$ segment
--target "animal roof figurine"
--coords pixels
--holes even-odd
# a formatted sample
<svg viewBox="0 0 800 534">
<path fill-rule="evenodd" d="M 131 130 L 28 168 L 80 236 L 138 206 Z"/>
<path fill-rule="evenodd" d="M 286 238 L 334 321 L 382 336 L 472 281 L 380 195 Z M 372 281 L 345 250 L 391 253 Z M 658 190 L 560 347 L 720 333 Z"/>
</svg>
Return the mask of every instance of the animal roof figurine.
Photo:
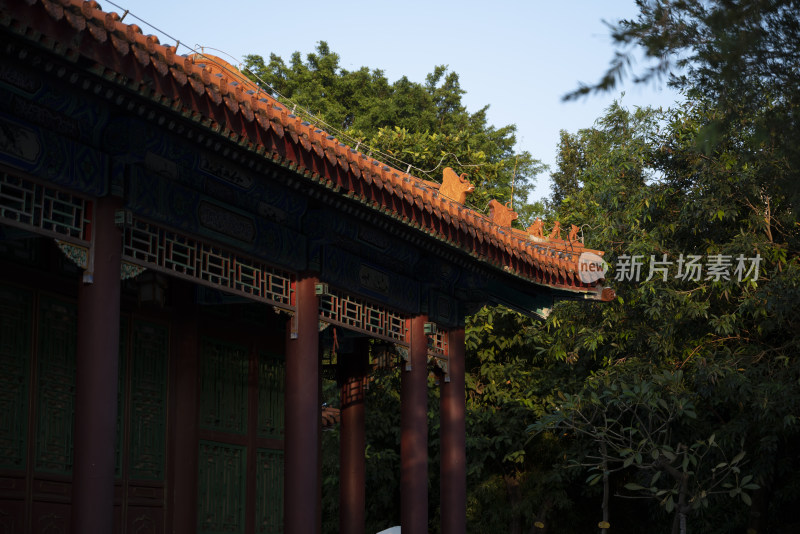
<svg viewBox="0 0 800 534">
<path fill-rule="evenodd" d="M 474 191 L 474 186 L 467 181 L 467 173 L 462 173 L 459 177 L 452 168 L 448 167 L 443 170 L 443 182 L 439 189 L 439 193 L 463 205 L 466 200 L 466 195 Z"/>
<path fill-rule="evenodd" d="M 549 240 L 553 240 L 556 239 L 561 240 L 561 226 L 559 221 L 554 222 L 554 226 L 552 231 L 548 238 Z"/>
<path fill-rule="evenodd" d="M 570 228 L 570 231 L 568 237 L 568 241 L 572 242 L 578 240 L 579 227 L 577 225 L 573 224 L 572 224 Z"/>
<path fill-rule="evenodd" d="M 537 217 L 533 224 L 527 228 L 527 232 L 536 238 L 544 238 L 543 232 L 544 224 L 541 218 Z"/>
<path fill-rule="evenodd" d="M 512 210 L 508 205 L 502 205 L 499 201 L 492 199 L 489 204 L 490 210 L 490 218 L 492 222 L 502 227 L 510 227 L 513 220 L 516 220 L 518 217 L 517 213 Z"/>
</svg>

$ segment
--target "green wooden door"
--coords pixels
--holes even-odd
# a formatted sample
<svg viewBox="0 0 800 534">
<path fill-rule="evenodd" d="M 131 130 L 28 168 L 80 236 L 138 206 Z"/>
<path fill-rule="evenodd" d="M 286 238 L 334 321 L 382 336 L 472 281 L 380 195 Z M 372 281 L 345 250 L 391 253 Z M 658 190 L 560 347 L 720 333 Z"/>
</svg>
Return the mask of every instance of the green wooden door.
<svg viewBox="0 0 800 534">
<path fill-rule="evenodd" d="M 205 336 L 200 343 L 200 387 L 198 417 L 200 438 L 198 461 L 198 532 L 205 534 L 232 533 L 248 534 L 255 532 L 268 534 L 282 532 L 283 451 L 275 446 L 283 437 L 283 360 L 263 355 L 253 346 Z"/>
<path fill-rule="evenodd" d="M 74 413 L 77 334 L 77 304 L 72 300 L 61 296 L 0 283 L 0 466 L 6 481 L 0 500 L 0 531 L 38 531 L 68 529 L 70 513 L 70 490 L 73 459 Z M 121 322 L 116 474 L 119 497 L 115 504 L 119 531 L 124 532 L 141 532 L 144 524 L 152 532 L 163 532 L 166 443 L 167 369 L 169 345 L 168 325 L 152 323 L 138 318 L 123 317 Z"/>
</svg>

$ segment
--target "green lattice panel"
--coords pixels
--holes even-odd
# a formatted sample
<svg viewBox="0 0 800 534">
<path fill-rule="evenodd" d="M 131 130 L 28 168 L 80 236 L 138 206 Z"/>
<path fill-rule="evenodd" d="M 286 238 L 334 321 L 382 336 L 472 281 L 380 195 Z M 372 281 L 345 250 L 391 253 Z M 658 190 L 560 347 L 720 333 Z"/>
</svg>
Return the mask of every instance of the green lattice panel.
<svg viewBox="0 0 800 534">
<path fill-rule="evenodd" d="M 260 437 L 283 439 L 284 435 L 284 401 L 285 361 L 277 356 L 261 354 L 259 360 L 259 382 L 258 433 Z"/>
<path fill-rule="evenodd" d="M 329 293 L 320 299 L 320 320 L 333 324 L 342 326 L 348 329 L 367 333 L 380 339 L 407 345 L 409 341 L 404 317 L 377 304 L 334 290 L 329 290 Z"/>
<path fill-rule="evenodd" d="M 200 425 L 203 429 L 242 434 L 247 433 L 247 409 L 249 361 L 247 348 L 241 346 L 205 337 L 201 343 Z"/>
<path fill-rule="evenodd" d="M 30 335 L 32 294 L 28 291 L 0 284 L 0 469 L 24 470 L 26 463 L 26 444 L 28 408 L 28 389 L 31 342 Z"/>
<path fill-rule="evenodd" d="M 129 478 L 144 480 L 162 480 L 164 476 L 166 427 L 166 390 L 169 335 L 167 326 L 137 321 L 133 323 L 131 337 L 131 378 L 129 452 Z"/>
<path fill-rule="evenodd" d="M 68 474 L 72 471 L 74 415 L 75 370 L 77 335 L 77 312 L 75 304 L 49 297 L 40 297 L 38 339 L 38 372 L 37 389 L 38 393 L 35 460 L 35 467 L 37 471 Z"/>
<path fill-rule="evenodd" d="M 91 218 L 91 201 L 32 181 L 24 177 L 0 171 L 0 220 L 7 224 L 39 234 L 51 235 L 55 237 L 65 237 L 88 244 Z"/>
<path fill-rule="evenodd" d="M 256 510 L 256 532 L 266 534 L 278 534 L 283 532 L 283 450 L 257 449 L 256 477 L 257 483 Z"/>
<path fill-rule="evenodd" d="M 201 441 L 199 445 L 198 490 L 198 533 L 209 534 L 220 534 L 243 533 L 245 529 L 246 451 L 246 447 L 207 441 Z"/>
<path fill-rule="evenodd" d="M 134 217 L 123 228 L 123 259 L 134 264 L 162 271 L 188 279 L 211 288 L 237 294 L 250 299 L 266 302 L 291 309 L 291 273 L 274 269 L 257 260 L 243 256 L 215 245 Z"/>
</svg>

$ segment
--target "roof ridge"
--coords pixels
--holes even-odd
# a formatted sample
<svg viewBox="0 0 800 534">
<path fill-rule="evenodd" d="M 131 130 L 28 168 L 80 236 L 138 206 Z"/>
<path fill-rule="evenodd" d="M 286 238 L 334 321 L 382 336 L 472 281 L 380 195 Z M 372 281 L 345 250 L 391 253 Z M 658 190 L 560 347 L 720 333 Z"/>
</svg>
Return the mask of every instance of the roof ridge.
<svg viewBox="0 0 800 534">
<path fill-rule="evenodd" d="M 517 213 L 493 199 L 493 212 L 488 216 L 449 197 L 441 191 L 441 184 L 411 175 L 358 151 L 324 130 L 292 113 L 286 106 L 224 59 L 203 51 L 185 56 L 177 54 L 177 46 L 164 46 L 155 35 L 145 35 L 137 24 L 125 24 L 117 13 L 103 11 L 95 0 L 24 0 L 30 7 L 40 3 L 55 21 L 64 20 L 78 32 L 86 32 L 100 44 L 109 43 L 122 56 L 132 55 L 143 68 L 153 67 L 159 75 L 184 87 L 188 84 L 195 93 L 229 109 L 235 118 L 238 113 L 247 122 L 256 123 L 267 132 L 272 131 L 281 139 L 288 135 L 294 145 L 327 161 L 335 172 L 338 168 L 371 186 L 436 218 L 456 230 L 455 236 L 440 223 L 431 222 L 419 225 L 423 230 L 460 248 L 506 271 L 515 272 L 524 265 L 511 266 L 515 257 L 531 271 L 521 276 L 537 283 L 557 288 L 600 293 L 596 296 L 605 300 L 606 295 L 600 282 L 584 283 L 578 277 L 579 264 L 572 258 L 576 244 L 571 241 L 543 239 L 510 226 Z M 274 150 L 265 145 L 261 135 L 252 136 L 244 127 L 245 132 L 231 133 L 238 139 L 243 137 L 264 155 Z M 381 200 L 380 204 L 406 221 L 409 217 L 392 203 Z M 120 72 L 98 56 L 92 58 L 103 71 Z M 458 231 L 478 242 L 470 246 L 459 244 Z M 88 52 L 78 45 L 76 50 L 65 49 L 61 54 L 73 57 Z M 177 98 L 156 82 L 153 91 L 161 90 L 162 97 Z M 484 251 L 487 244 L 492 244 L 502 255 Z M 600 251 L 586 250 L 581 242 L 579 250 L 603 255 Z M 320 179 L 331 183 L 332 177 L 321 174 Z M 291 154 L 276 155 L 280 158 L 291 160 Z M 297 168 L 307 168 L 298 158 Z M 231 123 L 227 122 L 219 127 L 229 129 Z M 193 112 L 203 116 L 204 112 L 195 108 Z M 210 121 L 220 122 L 206 113 Z M 551 254 L 541 254 L 544 248 Z"/>
</svg>

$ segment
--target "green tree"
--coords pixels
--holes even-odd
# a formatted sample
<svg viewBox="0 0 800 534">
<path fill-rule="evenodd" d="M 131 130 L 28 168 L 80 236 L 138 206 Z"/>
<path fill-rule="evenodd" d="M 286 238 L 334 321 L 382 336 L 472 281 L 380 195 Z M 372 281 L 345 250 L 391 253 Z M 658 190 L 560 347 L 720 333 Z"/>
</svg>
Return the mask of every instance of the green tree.
<svg viewBox="0 0 800 534">
<path fill-rule="evenodd" d="M 299 51 L 293 54 L 288 66 L 280 56 L 271 55 L 269 61 L 258 55 L 248 55 L 245 59 L 246 72 L 292 110 L 347 143 L 399 169 L 425 179 L 440 182 L 443 169 L 448 166 L 467 174 L 476 191 L 466 199 L 470 207 L 484 212 L 492 197 L 504 203 L 511 201 L 520 218 L 518 224 L 525 226 L 542 207 L 529 204 L 528 197 L 536 178 L 546 167 L 526 151 L 515 151 L 516 128 L 513 124 L 497 128 L 487 123 L 487 106 L 470 113 L 461 100 L 465 90 L 461 87 L 458 75 L 443 66 L 436 66 L 422 84 L 403 77 L 391 84 L 381 70 L 364 67 L 354 71 L 341 68 L 339 55 L 331 51 L 325 42 L 320 42 L 315 52 L 307 54 L 304 62 Z"/>
<path fill-rule="evenodd" d="M 747 117 L 719 135 L 711 151 L 705 144 L 707 128 L 717 120 L 716 107 L 704 100 L 678 111 L 626 110 L 615 104 L 593 127 L 567 137 L 562 147 L 570 155 L 581 152 L 581 164 L 563 167 L 566 187 L 555 210 L 559 220 L 586 225 L 588 245 L 606 251 L 618 299 L 609 305 L 594 308 L 561 302 L 539 333 L 539 342 L 551 356 L 568 362 L 595 361 L 580 387 L 559 388 L 570 402 L 559 404 L 562 415 L 553 412 L 548 421 L 574 421 L 598 397 L 605 410 L 594 412 L 603 421 L 572 428 L 573 435 L 565 439 L 578 465 L 584 463 L 582 454 L 591 446 L 607 462 L 622 464 L 611 481 L 613 490 L 630 495 L 622 482 L 661 492 L 664 507 L 672 500 L 672 510 L 692 509 L 691 520 L 705 532 L 728 532 L 739 526 L 780 528 L 789 522 L 790 505 L 781 495 L 797 495 L 798 480 L 784 475 L 784 466 L 797 461 L 786 453 L 799 438 L 794 414 L 800 408 L 797 384 L 800 368 L 795 361 L 800 280 L 796 248 L 796 214 L 784 203 L 780 184 L 763 182 L 762 165 L 771 166 L 769 149 L 762 150 L 763 161 L 741 157 L 740 147 L 754 144 Z M 702 456 L 709 459 L 692 468 L 684 502 L 680 505 L 681 486 L 663 487 L 641 478 L 641 472 L 659 470 L 651 455 L 656 439 L 643 442 L 644 450 L 610 440 L 607 429 L 646 433 L 648 425 L 634 425 L 621 416 L 633 414 L 623 393 L 679 373 L 686 397 L 694 406 L 692 413 L 670 411 L 655 419 L 667 423 L 670 452 L 683 462 Z M 751 462 L 745 468 L 754 479 L 720 482 L 720 463 L 730 466 L 743 448 Z M 676 276 L 680 256 L 698 255 L 705 269 L 698 278 Z M 735 270 L 739 256 L 746 267 L 755 256 L 761 259 L 758 279 L 739 280 Z M 734 484 L 725 491 L 744 505 L 731 514 L 730 503 L 711 493 L 710 486 L 721 489 L 724 482 Z M 728 262 L 728 277 L 715 276 L 706 269 L 710 258 Z M 668 271 L 650 274 L 648 265 L 671 258 Z M 618 390 L 598 388 L 605 376 L 612 376 Z M 652 400 L 635 405 L 657 415 Z M 631 460 L 627 448 L 642 455 Z M 638 277 L 632 266 L 642 264 Z"/>
<path fill-rule="evenodd" d="M 605 76 L 597 84 L 581 87 L 566 98 L 611 89 L 629 76 L 636 82 L 653 82 L 666 77 L 669 83 L 685 91 L 687 107 L 660 116 L 662 128 L 652 139 L 645 165 L 654 172 L 639 189 L 620 190 L 614 167 L 605 171 L 612 185 L 592 180 L 589 170 L 603 158 L 577 158 L 574 146 L 564 145 L 564 176 L 554 197 L 560 217 L 581 216 L 591 225 L 607 217 L 611 224 L 599 225 L 594 244 L 611 252 L 612 263 L 629 262 L 639 253 L 645 259 L 683 253 L 711 257 L 761 257 L 760 277 L 747 283 L 704 276 L 691 285 L 669 273 L 669 280 L 656 278 L 636 283 L 622 277 L 617 283 L 620 304 L 603 309 L 601 321 L 585 331 L 585 339 L 601 340 L 588 351 L 559 335 L 561 345 L 608 365 L 633 358 L 655 362 L 662 368 L 681 369 L 697 397 L 697 440 L 712 434 L 722 448 L 742 443 L 756 484 L 751 507 L 728 514 L 715 498 L 697 517 L 706 532 L 728 532 L 744 526 L 756 531 L 790 532 L 797 529 L 792 503 L 798 499 L 798 478 L 788 473 L 797 467 L 797 459 L 787 451 L 797 448 L 798 375 L 797 346 L 799 269 L 798 265 L 800 149 L 797 144 L 800 64 L 800 4 L 791 0 L 730 1 L 726 0 L 639 0 L 640 16 L 611 26 L 619 50 Z M 641 71 L 633 72 L 631 57 L 640 50 L 652 61 Z M 561 317 L 562 324 L 586 323 L 586 316 L 576 309 L 577 316 Z M 603 191 L 620 197 L 612 213 Z M 589 139 L 579 134 L 577 146 L 585 146 Z M 611 332 L 606 325 L 614 324 L 620 332 Z"/>
<path fill-rule="evenodd" d="M 790 0 L 636 0 L 641 12 L 635 19 L 622 20 L 611 26 L 612 36 L 619 49 L 608 71 L 595 85 L 583 85 L 565 97 L 576 98 L 594 91 L 606 91 L 612 89 L 629 76 L 636 82 L 656 82 L 665 78 L 694 99 L 715 102 L 715 117 L 707 125 L 699 140 L 708 150 L 743 119 L 752 130 L 749 142 L 739 147 L 739 161 L 760 164 L 765 180 L 779 187 L 797 211 L 800 201 L 800 148 L 795 141 L 800 133 L 800 123 L 797 112 L 800 99 L 800 1 Z M 639 52 L 644 52 L 646 68 L 638 72 L 632 71 L 633 57 Z M 760 151 L 766 145 L 778 157 L 766 158 Z"/>
<path fill-rule="evenodd" d="M 496 530 L 517 534 L 531 528 L 531 516 L 545 515 L 555 503 L 530 498 L 541 490 L 531 475 L 531 459 L 535 457 L 524 428 L 535 421 L 535 396 L 531 395 L 531 389 L 538 387 L 534 364 L 531 360 L 528 333 L 533 327 L 533 321 L 504 308 L 485 308 L 469 319 L 465 333 L 468 371 L 467 381 L 468 461 L 468 476 L 470 491 L 468 518 L 471 532 L 486 532 Z M 532 508 L 537 500 L 543 504 L 536 509 Z"/>
<path fill-rule="evenodd" d="M 633 360 L 601 371 L 587 379 L 583 390 L 574 394 L 561 394 L 551 405 L 553 411 L 528 428 L 532 431 L 564 430 L 577 438 L 577 454 L 570 455 L 567 466 L 590 469 L 587 484 L 603 483 L 602 511 L 604 523 L 610 523 L 609 500 L 612 491 L 611 478 L 616 473 L 623 473 L 624 491 L 618 487 L 616 491 L 631 498 L 642 497 L 655 499 L 669 513 L 674 513 L 672 532 L 686 534 L 688 514 L 708 505 L 712 495 L 723 494 L 740 497 L 745 504 L 752 504 L 748 490 L 759 489 L 748 473 L 740 477 L 744 450 L 728 458 L 712 433 L 707 439 L 698 439 L 697 417 L 695 406 L 698 396 L 688 388 L 681 371 L 659 369 L 647 362 Z"/>
<path fill-rule="evenodd" d="M 516 150 L 515 125 L 496 127 L 487 123 L 487 106 L 471 113 L 461 101 L 465 92 L 456 73 L 437 65 L 421 84 L 404 77 L 390 84 L 381 70 L 360 69 L 351 71 L 341 68 L 339 56 L 321 41 L 314 52 L 303 57 L 296 51 L 288 63 L 274 54 L 267 60 L 254 54 L 246 57 L 247 72 L 293 112 L 362 151 L 421 178 L 441 181 L 442 169 L 448 166 L 466 174 L 477 190 L 467 198 L 470 206 L 483 212 L 492 197 L 504 203 L 513 200 L 523 226 L 540 207 L 526 203 L 533 179 L 545 167 L 527 152 Z M 506 309 L 480 313 L 468 329 L 471 369 L 468 379 L 470 486 L 470 528 L 480 532 L 489 529 L 518 532 L 531 527 L 530 495 L 544 495 L 552 486 L 542 481 L 561 478 L 560 473 L 539 469 L 536 477 L 530 469 L 551 464 L 536 461 L 525 428 L 534 421 L 529 403 L 532 372 L 523 354 L 526 349 L 522 334 L 511 335 L 522 324 L 528 332 L 534 323 Z M 367 531 L 377 531 L 399 523 L 399 396 L 400 372 L 395 369 L 373 373 L 367 397 Z M 325 456 L 323 502 L 326 517 L 335 517 L 337 505 L 336 431 L 324 433 Z M 430 502 L 438 500 L 438 390 L 431 381 L 429 404 Z M 551 510 L 565 509 L 570 501 L 564 489 L 543 499 L 534 512 L 544 516 Z M 439 526 L 437 507 L 431 506 L 430 530 L 435 533 Z M 480 341 L 477 336 L 486 329 L 496 329 L 497 334 Z M 336 405 L 335 390 L 330 390 L 329 403 Z M 515 376 L 514 381 L 500 381 L 503 375 Z M 325 525 L 326 531 L 335 531 L 336 523 Z M 555 443 L 545 437 L 541 443 Z M 551 450 L 553 462 L 558 450 Z"/>
</svg>

